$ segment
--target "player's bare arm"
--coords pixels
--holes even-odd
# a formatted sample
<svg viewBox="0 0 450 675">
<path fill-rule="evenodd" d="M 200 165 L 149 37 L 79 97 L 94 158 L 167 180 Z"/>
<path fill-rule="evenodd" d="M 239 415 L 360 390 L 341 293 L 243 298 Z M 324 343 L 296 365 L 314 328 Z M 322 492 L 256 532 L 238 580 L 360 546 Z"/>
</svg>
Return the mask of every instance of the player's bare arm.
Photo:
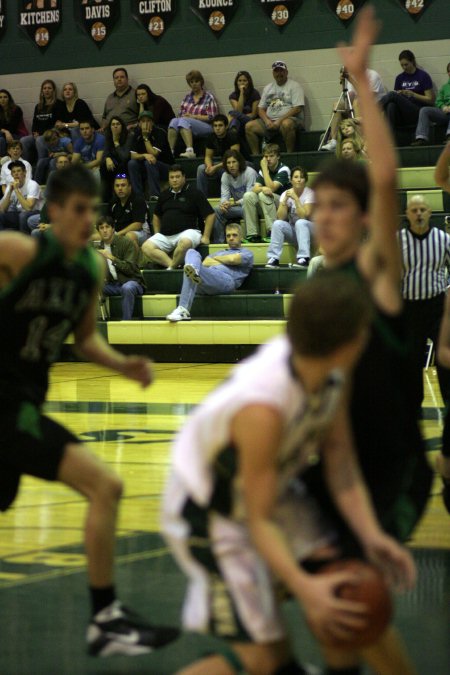
<svg viewBox="0 0 450 675">
<path fill-rule="evenodd" d="M 330 631 L 336 636 L 344 637 L 353 629 L 365 626 L 365 608 L 363 604 L 341 600 L 335 596 L 334 591 L 339 584 L 355 582 L 353 575 L 346 572 L 340 572 L 332 575 L 314 576 L 302 571 L 294 557 L 281 530 L 273 519 L 273 514 L 277 496 L 277 455 L 284 429 L 280 413 L 272 407 L 261 405 L 252 405 L 243 409 L 236 415 L 232 424 L 232 439 L 238 448 L 243 489 L 250 532 L 256 547 L 271 569 L 301 603 L 304 607 L 309 621 L 319 637 Z"/>
<path fill-rule="evenodd" d="M 17 232 L 0 232 L 0 289 L 4 288 L 17 276 L 21 273 L 24 268 L 32 261 L 36 254 L 37 250 L 37 244 L 36 239 Z"/>
<path fill-rule="evenodd" d="M 397 159 L 391 134 L 372 93 L 367 73 L 371 45 L 375 42 L 379 29 L 379 24 L 375 17 L 373 7 L 362 8 L 359 14 L 352 44 L 338 48 L 345 68 L 351 73 L 357 83 L 358 99 L 360 104 L 369 162 L 368 167 L 372 193 L 369 217 L 370 233 L 368 243 L 360 249 L 359 260 L 360 268 L 371 284 L 373 297 L 382 311 L 393 314 L 397 313 L 401 307 L 399 288 L 401 269 L 396 234 L 398 227 L 397 215 L 398 211 L 396 172 L 397 168 Z"/>
<path fill-rule="evenodd" d="M 328 486 L 335 501 L 346 522 L 350 525 L 362 544 L 369 559 L 380 567 L 392 584 L 401 587 L 412 587 L 416 578 L 415 566 L 411 555 L 405 548 L 383 532 L 375 514 L 361 474 L 354 450 L 346 403 L 343 402 L 323 445 L 323 455 Z"/>
<path fill-rule="evenodd" d="M 450 295 L 447 293 L 444 312 L 441 324 L 438 344 L 437 357 L 439 361 L 443 366 L 450 367 Z"/>
</svg>

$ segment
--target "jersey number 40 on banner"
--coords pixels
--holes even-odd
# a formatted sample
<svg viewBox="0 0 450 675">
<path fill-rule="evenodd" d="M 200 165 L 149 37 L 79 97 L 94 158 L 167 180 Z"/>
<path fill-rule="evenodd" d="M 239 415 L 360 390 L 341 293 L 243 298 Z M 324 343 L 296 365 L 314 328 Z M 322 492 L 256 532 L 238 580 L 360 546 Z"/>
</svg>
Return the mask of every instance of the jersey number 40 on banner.
<svg viewBox="0 0 450 675">
<path fill-rule="evenodd" d="M 163 35 L 174 17 L 176 12 L 176 0 L 131 0 L 131 8 L 132 14 L 136 21 L 144 27 L 144 28 L 153 38 L 158 39 Z"/>
<path fill-rule="evenodd" d="M 238 0 L 213 0 L 191 0 L 191 9 L 217 36 L 221 35 L 223 31 L 229 23 L 238 5 Z"/>
<path fill-rule="evenodd" d="M 23 0 L 18 3 L 19 7 L 19 26 L 38 47 L 43 51 L 48 47 L 61 25 L 62 21 L 62 0 Z"/>
<path fill-rule="evenodd" d="M 77 14 L 77 19 L 85 31 L 91 38 L 98 47 L 102 46 L 112 30 L 120 15 L 120 0 L 75 0 L 75 7 Z"/>
<path fill-rule="evenodd" d="M 331 10 L 337 17 L 343 23 L 348 25 L 353 19 L 356 15 L 359 10 L 362 6 L 366 0 L 328 0 L 328 4 Z"/>
</svg>

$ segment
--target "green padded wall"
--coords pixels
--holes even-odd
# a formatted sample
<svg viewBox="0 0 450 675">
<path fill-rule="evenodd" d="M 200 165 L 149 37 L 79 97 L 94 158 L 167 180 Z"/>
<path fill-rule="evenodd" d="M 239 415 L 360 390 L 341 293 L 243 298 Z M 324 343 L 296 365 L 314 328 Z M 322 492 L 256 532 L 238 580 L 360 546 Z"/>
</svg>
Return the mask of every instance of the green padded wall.
<svg viewBox="0 0 450 675">
<path fill-rule="evenodd" d="M 191 11 L 188 0 L 177 0 L 178 10 L 177 15 L 167 32 L 157 44 L 132 17 L 129 0 L 121 0 L 121 18 L 104 46 L 99 49 L 75 22 L 72 0 L 63 0 L 63 26 L 46 52 L 41 53 L 17 27 L 17 0 L 7 0 L 7 31 L 0 43 L 0 74 L 102 66 L 170 60 L 203 58 L 265 52 L 307 50 L 333 47 L 338 40 L 346 39 L 349 30 L 330 12 L 326 0 L 305 0 L 292 21 L 283 31 L 279 31 L 265 15 L 254 0 L 239 0 L 239 6 L 230 24 L 218 39 Z M 422 41 L 448 38 L 450 23 L 450 0 L 435 0 L 419 21 L 415 22 L 402 10 L 398 0 L 373 0 L 384 25 L 380 39 L 381 43 Z"/>
</svg>

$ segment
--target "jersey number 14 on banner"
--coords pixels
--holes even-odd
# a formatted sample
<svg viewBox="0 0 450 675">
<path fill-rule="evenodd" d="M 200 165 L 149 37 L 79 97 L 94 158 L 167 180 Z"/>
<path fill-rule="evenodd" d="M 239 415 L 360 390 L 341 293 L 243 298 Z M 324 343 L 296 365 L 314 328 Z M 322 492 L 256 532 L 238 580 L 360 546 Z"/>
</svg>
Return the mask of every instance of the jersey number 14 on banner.
<svg viewBox="0 0 450 675">
<path fill-rule="evenodd" d="M 19 25 L 22 30 L 24 30 L 31 40 L 43 51 L 48 47 L 62 23 L 62 0 L 23 0 L 18 3 Z"/>
<path fill-rule="evenodd" d="M 85 31 L 95 43 L 99 47 L 103 45 L 112 30 L 120 15 L 120 0 L 75 0 L 75 8 L 78 14 L 77 18 Z"/>
<path fill-rule="evenodd" d="M 302 0 L 256 0 L 263 10 L 277 27 L 281 29 L 285 27 L 290 22 L 298 8 L 302 5 Z"/>
<path fill-rule="evenodd" d="M 191 0 L 191 9 L 217 36 L 221 35 L 223 31 L 229 23 L 238 5 L 238 0 Z"/>
</svg>

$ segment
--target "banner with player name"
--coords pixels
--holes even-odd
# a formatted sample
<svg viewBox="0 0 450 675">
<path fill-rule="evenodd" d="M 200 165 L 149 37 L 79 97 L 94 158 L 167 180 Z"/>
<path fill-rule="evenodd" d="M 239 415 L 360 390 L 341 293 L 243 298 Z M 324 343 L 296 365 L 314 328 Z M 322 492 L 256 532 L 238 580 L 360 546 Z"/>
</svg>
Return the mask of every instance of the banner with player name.
<svg viewBox="0 0 450 675">
<path fill-rule="evenodd" d="M 191 0 L 191 9 L 202 21 L 206 23 L 209 27 L 217 36 L 221 35 L 223 31 L 229 23 L 237 7 L 239 0 Z"/>
<path fill-rule="evenodd" d="M 405 10 L 415 21 L 419 20 L 425 11 L 431 4 L 433 0 L 399 0 L 400 3 Z"/>
<path fill-rule="evenodd" d="M 275 25 L 280 29 L 284 28 L 291 20 L 297 10 L 302 4 L 303 0 L 256 0 L 263 10 L 270 18 Z"/>
<path fill-rule="evenodd" d="M 331 10 L 343 24 L 350 24 L 353 19 L 364 4 L 365 0 L 327 0 L 329 6 Z"/>
<path fill-rule="evenodd" d="M 18 19 L 20 27 L 37 46 L 43 51 L 47 48 L 53 39 L 60 27 L 62 22 L 62 0 L 20 0 L 18 4 Z"/>
<path fill-rule="evenodd" d="M 6 29 L 6 0 L 0 0 L 0 39 L 4 36 Z"/>
<path fill-rule="evenodd" d="M 174 17 L 176 12 L 176 0 L 131 0 L 131 12 L 136 21 L 140 23 L 144 28 L 153 38 L 158 39 L 164 34 Z"/>
<path fill-rule="evenodd" d="M 120 16 L 120 0 L 75 0 L 75 5 L 76 17 L 78 21 L 97 46 L 101 47 L 109 36 Z"/>
</svg>

